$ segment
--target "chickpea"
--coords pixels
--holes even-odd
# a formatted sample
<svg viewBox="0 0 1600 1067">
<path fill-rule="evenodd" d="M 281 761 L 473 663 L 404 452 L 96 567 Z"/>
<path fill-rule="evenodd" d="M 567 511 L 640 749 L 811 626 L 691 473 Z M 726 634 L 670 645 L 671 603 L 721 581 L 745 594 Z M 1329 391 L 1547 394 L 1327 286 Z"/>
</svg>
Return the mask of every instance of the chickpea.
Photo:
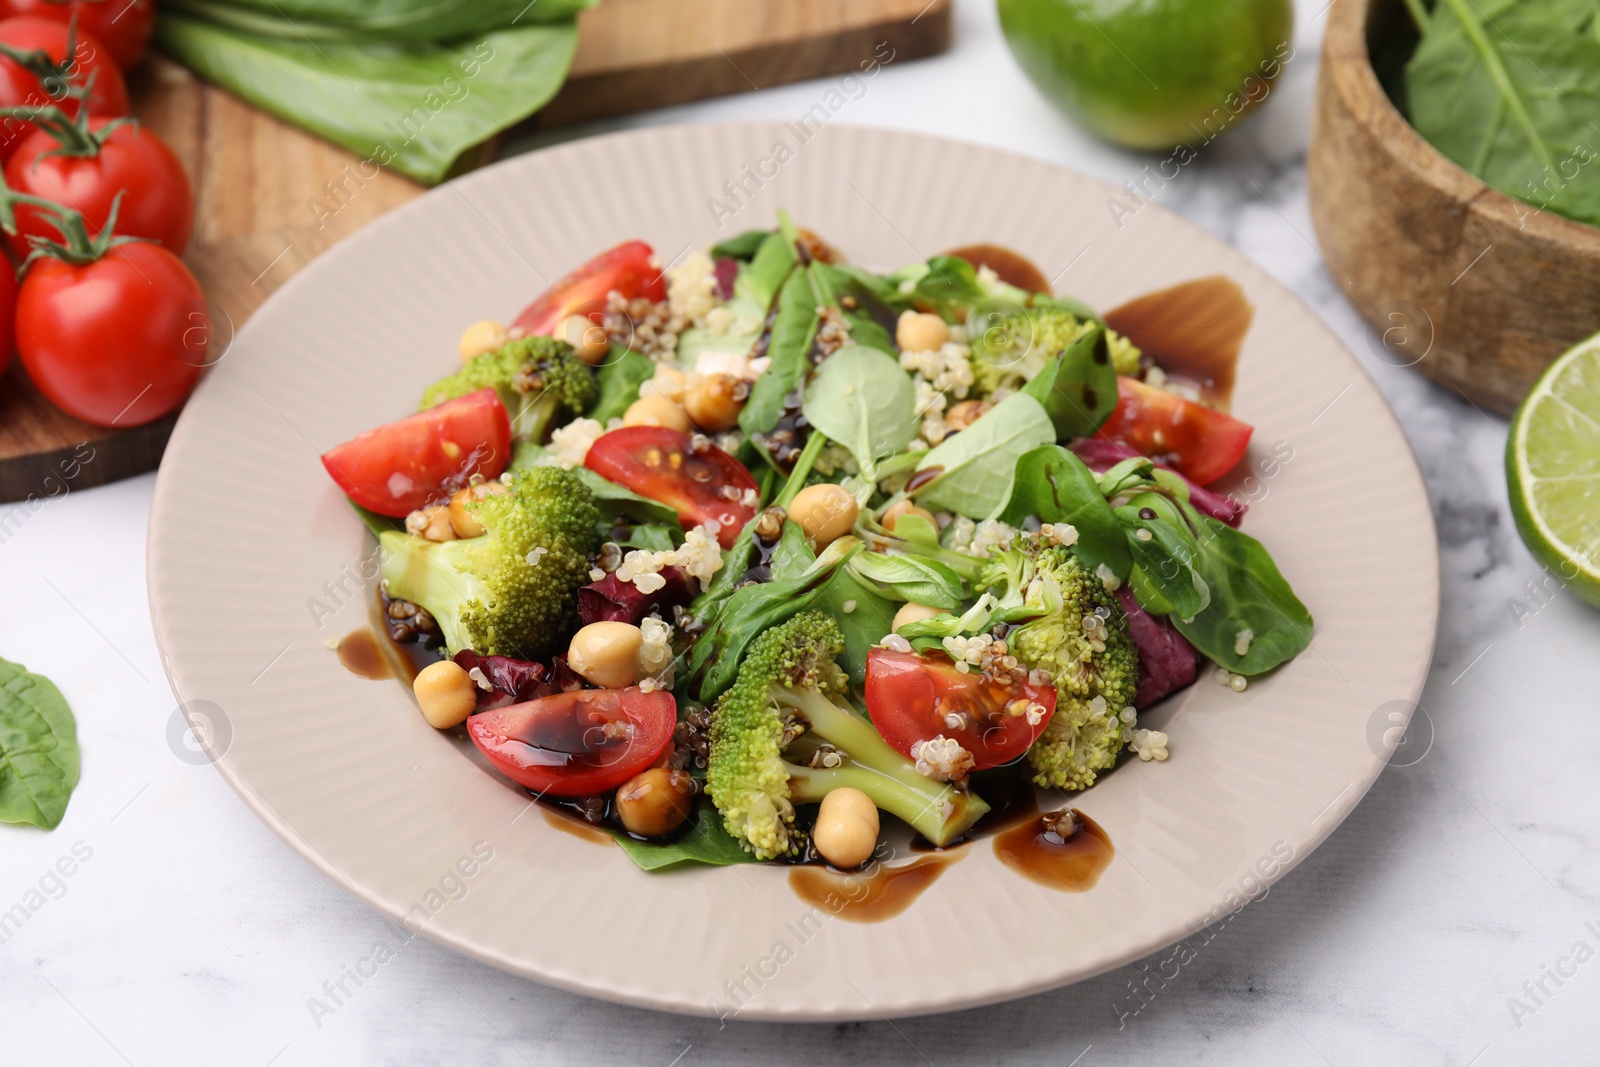
<svg viewBox="0 0 1600 1067">
<path fill-rule="evenodd" d="M 479 355 L 497 349 L 506 344 L 509 338 L 507 328 L 500 323 L 489 320 L 482 320 L 471 325 L 462 334 L 458 343 L 458 353 L 463 364 Z"/>
<path fill-rule="evenodd" d="M 462 488 L 452 495 L 448 510 L 449 522 L 457 538 L 469 538 L 482 536 L 486 530 L 476 517 L 468 510 L 467 505 L 488 496 L 503 494 L 510 490 L 497 479 Z"/>
<path fill-rule="evenodd" d="M 687 388 L 687 378 L 683 372 L 668 364 L 662 363 L 656 365 L 653 377 L 642 384 L 639 390 L 639 397 L 659 396 L 674 402 L 681 400 Z"/>
<path fill-rule="evenodd" d="M 865 793 L 851 787 L 842 787 L 830 791 L 821 803 L 811 838 L 818 851 L 833 866 L 844 869 L 857 868 L 871 858 L 876 846 L 880 823 L 878 809 Z"/>
<path fill-rule="evenodd" d="M 896 632 L 901 628 L 910 624 L 927 620 L 945 612 L 933 607 L 913 602 L 909 602 L 902 605 L 897 611 L 891 623 L 891 631 Z"/>
<path fill-rule="evenodd" d="M 749 384 L 728 374 L 710 374 L 697 377 L 683 394 L 682 402 L 688 417 L 702 430 L 720 432 L 734 427 L 749 395 Z"/>
<path fill-rule="evenodd" d="M 437 542 L 442 542 L 457 539 L 457 534 L 450 519 L 450 508 L 442 504 L 419 509 L 410 513 L 405 522 L 407 532 Z"/>
<path fill-rule="evenodd" d="M 657 426 L 691 433 L 693 427 L 689 419 L 675 403 L 659 395 L 643 396 L 628 407 L 623 416 L 623 426 Z"/>
<path fill-rule="evenodd" d="M 907 310 L 901 314 L 897 322 L 896 342 L 903 351 L 928 351 L 940 349 L 950 338 L 949 328 L 938 315 Z"/>
<path fill-rule="evenodd" d="M 793 500 L 788 511 L 788 518 L 800 525 L 810 540 L 820 548 L 849 533 L 858 515 L 859 509 L 855 496 L 841 486 L 828 483 L 820 483 L 803 488 Z"/>
<path fill-rule="evenodd" d="M 966 429 L 993 405 L 982 401 L 969 399 L 957 403 L 950 408 L 945 416 L 946 423 L 953 430 L 958 431 Z"/>
<path fill-rule="evenodd" d="M 591 683 L 609 689 L 629 687 L 639 679 L 642 632 L 638 626 L 618 621 L 603 621 L 585 625 L 574 636 L 568 649 L 568 662 L 572 669 Z"/>
<path fill-rule="evenodd" d="M 581 315 L 570 315 L 558 325 L 554 335 L 572 345 L 577 355 L 585 362 L 591 365 L 599 364 L 610 352 L 610 340 L 603 328 L 591 320 Z"/>
<path fill-rule="evenodd" d="M 922 519 L 937 530 L 937 523 L 932 513 L 908 500 L 903 499 L 897 502 L 884 511 L 880 519 L 880 524 L 889 531 L 893 531 L 899 518 L 906 515 L 910 515 Z"/>
<path fill-rule="evenodd" d="M 645 837 L 662 837 L 678 828 L 689 815 L 694 793 L 693 781 L 685 771 L 656 767 L 644 771 L 619 787 L 615 795 L 615 811 L 629 833 Z"/>
<path fill-rule="evenodd" d="M 451 728 L 464 722 L 476 707 L 476 687 L 466 671 L 453 661 L 445 660 L 429 665 L 419 672 L 413 682 L 413 690 L 425 718 L 429 724 L 437 729 Z"/>
</svg>

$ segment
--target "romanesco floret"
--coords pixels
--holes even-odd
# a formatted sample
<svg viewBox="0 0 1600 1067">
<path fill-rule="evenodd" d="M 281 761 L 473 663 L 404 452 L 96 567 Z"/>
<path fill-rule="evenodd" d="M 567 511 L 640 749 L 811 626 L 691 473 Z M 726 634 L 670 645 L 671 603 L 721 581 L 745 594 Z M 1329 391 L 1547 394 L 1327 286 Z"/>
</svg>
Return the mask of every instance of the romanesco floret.
<svg viewBox="0 0 1600 1067">
<path fill-rule="evenodd" d="M 588 581 L 592 557 L 599 547 L 598 511 L 587 488 L 575 474 L 553 467 L 537 467 L 509 476 L 507 494 L 486 495 L 467 506 L 487 531 L 478 537 L 436 543 L 398 531 L 381 535 L 382 577 L 389 595 L 422 605 L 436 618 L 450 654 L 468 647 L 482 654 L 537 660 L 565 647 L 577 624 L 576 593 Z"/>
<path fill-rule="evenodd" d="M 1026 754 L 1035 772 L 1034 781 L 1041 786 L 1075 790 L 1092 786 L 1098 772 L 1110 768 L 1132 733 L 1139 661 L 1121 605 L 1100 579 L 1080 564 L 1070 549 L 1048 538 L 1023 537 L 993 558 L 978 586 L 999 599 L 991 620 L 1017 625 L 1007 636 L 1010 650 L 1027 669 L 1048 671 L 1058 688 L 1058 706 L 1044 732 Z"/>
<path fill-rule="evenodd" d="M 548 337 L 523 337 L 473 358 L 458 372 L 433 384 L 424 393 L 418 409 L 427 409 L 454 398 L 485 388 L 494 388 L 511 417 L 514 435 L 542 443 L 554 428 L 584 414 L 598 399 L 598 385 L 593 371 L 578 357 L 568 342 Z"/>
<path fill-rule="evenodd" d="M 980 798 L 919 774 L 913 762 L 887 744 L 870 722 L 846 704 L 848 679 L 836 662 L 845 642 L 837 622 L 823 612 L 805 612 L 764 633 L 752 643 L 733 686 L 720 697 L 712 711 L 706 787 L 730 834 L 761 860 L 797 854 L 805 840 L 794 825 L 796 804 L 819 803 L 830 790 L 846 786 L 860 789 L 880 808 L 901 818 L 932 843 L 942 846 L 961 834 L 988 809 Z M 808 759 L 823 750 L 826 759 Z"/>
<path fill-rule="evenodd" d="M 1080 318 L 1064 308 L 1048 306 L 1013 312 L 985 330 L 972 343 L 974 381 L 973 394 L 987 398 L 1000 389 L 1016 390 L 1039 373 L 1051 359 L 1092 329 L 1096 323 Z M 1142 352 L 1126 338 L 1108 329 L 1107 340 L 1113 364 L 1118 374 L 1131 375 L 1137 373 Z"/>
</svg>

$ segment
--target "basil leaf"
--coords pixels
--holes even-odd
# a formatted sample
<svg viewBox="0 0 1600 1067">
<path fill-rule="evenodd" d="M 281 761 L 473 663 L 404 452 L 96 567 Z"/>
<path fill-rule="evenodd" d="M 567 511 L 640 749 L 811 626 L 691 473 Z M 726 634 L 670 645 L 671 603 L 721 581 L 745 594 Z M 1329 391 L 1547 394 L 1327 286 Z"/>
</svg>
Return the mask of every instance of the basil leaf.
<svg viewBox="0 0 1600 1067">
<path fill-rule="evenodd" d="M 440 182 L 467 150 L 527 117 L 553 97 L 565 78 L 578 41 L 573 24 L 523 24 L 445 43 L 390 43 L 261 36 L 171 11 L 162 12 L 155 35 L 160 48 L 204 77 L 267 111 L 349 149 L 363 158 L 362 167 L 391 167 L 423 182 Z"/>
<path fill-rule="evenodd" d="M 752 383 L 749 399 L 739 418 L 739 426 L 748 434 L 771 432 L 785 407 L 785 398 L 799 386 L 810 367 L 809 355 L 818 326 L 817 308 L 819 303 L 807 271 L 797 270 L 789 275 L 778 295 L 777 307 L 766 354 L 771 358 L 770 366 Z"/>
<path fill-rule="evenodd" d="M 1059 445 L 1051 444 L 1032 450 L 1018 459 L 1011 498 L 1001 516 L 1002 521 L 1019 528 L 1030 515 L 1043 523 L 1067 523 L 1077 528 L 1079 536 L 1073 552 L 1091 572 L 1105 565 L 1120 579 L 1127 580 L 1132 563 L 1125 531 L 1101 493 L 1095 474 L 1073 453 Z"/>
<path fill-rule="evenodd" d="M 966 428 L 929 451 L 918 465 L 919 472 L 939 468 L 941 472 L 916 493 L 916 503 L 931 510 L 945 509 L 976 519 L 988 518 L 1003 509 L 1012 494 L 1016 465 L 1021 456 L 1037 447 L 1055 442 L 1055 427 L 1037 399 L 1020 393 L 1006 397 Z"/>
<path fill-rule="evenodd" d="M 839 625 L 845 641 L 845 646 L 840 658 L 842 665 L 854 685 L 864 685 L 868 652 L 891 631 L 896 605 L 872 586 L 863 582 L 853 574 L 848 564 L 838 570 L 824 587 L 815 607 L 829 613 Z M 860 551 L 852 560 L 869 555 Z"/>
<path fill-rule="evenodd" d="M 964 583 L 956 572 L 937 561 L 913 555 L 892 555 L 863 551 L 853 556 L 846 568 L 855 576 L 872 583 L 883 597 L 891 600 L 917 603 L 947 611 L 957 611 L 966 600 Z"/>
<path fill-rule="evenodd" d="M 1600 17 L 1592 0 L 1437 0 L 1420 43 L 1406 67 L 1405 88 L 1409 117 L 1420 134 L 1455 163 L 1502 192 L 1590 225 L 1600 225 L 1600 182 L 1593 173 L 1600 122 Z"/>
<path fill-rule="evenodd" d="M 1117 406 L 1118 390 L 1116 372 L 1111 359 L 1105 327 L 1096 326 L 1056 356 L 1022 390 L 1040 401 L 1055 426 L 1058 440 L 1091 436 L 1111 415 Z"/>
<path fill-rule="evenodd" d="M 596 0 L 542 0 L 535 6 L 524 0 L 475 0 L 471 3 L 442 3 L 438 0 L 165 0 L 163 12 L 174 7 L 253 33 L 304 40 L 352 40 L 429 41 L 483 33 L 512 25 L 564 21 L 573 18 L 580 9 L 594 6 Z"/>
<path fill-rule="evenodd" d="M 1231 671 L 1248 676 L 1264 673 L 1295 657 L 1310 644 L 1314 623 L 1309 610 L 1296 596 L 1265 548 L 1253 538 L 1184 504 L 1185 515 L 1199 532 L 1194 567 L 1210 588 L 1210 605 L 1189 620 L 1174 612 L 1172 623 L 1202 654 Z M 1236 653 L 1236 642 L 1246 629 L 1252 633 L 1245 654 Z"/>
<path fill-rule="evenodd" d="M 770 306 L 798 261 L 791 243 L 782 233 L 772 232 L 764 237 L 748 264 L 741 267 L 734 281 L 734 297 L 753 301 L 764 309 Z"/>
<path fill-rule="evenodd" d="M 48 678 L 27 672 L 22 666 L 0 659 L 0 822 L 29 824 L 52 830 L 62 821 L 70 795 L 79 779 L 80 767 L 75 719 L 62 694 Z"/>
<path fill-rule="evenodd" d="M 764 241 L 771 235 L 771 231 L 756 230 L 752 228 L 712 246 L 709 254 L 714 258 L 730 258 L 744 262 L 752 260 Z"/>
<path fill-rule="evenodd" d="M 1197 567 L 1197 546 L 1176 506 L 1165 497 L 1154 493 L 1139 493 L 1126 505 L 1114 509 L 1117 518 L 1127 532 L 1127 544 L 1141 579 L 1135 583 L 1136 594 L 1142 588 L 1153 590 L 1159 597 L 1140 602 L 1151 614 L 1170 613 L 1175 617 L 1190 618 L 1205 610 L 1210 602 L 1209 586 Z"/>
<path fill-rule="evenodd" d="M 877 463 L 900 451 L 916 438 L 919 424 L 914 388 L 909 377 L 891 355 L 859 345 L 847 345 L 823 361 L 806 390 L 802 411 L 813 427 L 829 438 L 845 446 L 855 458 L 864 479 L 875 481 Z"/>
<path fill-rule="evenodd" d="M 666 841 L 638 839 L 615 827 L 607 826 L 621 848 L 641 869 L 648 871 L 661 870 L 692 863 L 722 866 L 756 861 L 726 830 L 719 814 L 708 798 L 702 796 L 697 799 L 687 827 L 680 836 Z"/>
<path fill-rule="evenodd" d="M 614 343 L 607 361 L 597 371 L 598 397 L 587 417 L 595 419 L 604 425 L 612 418 L 621 417 L 629 406 L 638 399 L 640 386 L 654 376 L 655 364 L 649 357 Z"/>
</svg>

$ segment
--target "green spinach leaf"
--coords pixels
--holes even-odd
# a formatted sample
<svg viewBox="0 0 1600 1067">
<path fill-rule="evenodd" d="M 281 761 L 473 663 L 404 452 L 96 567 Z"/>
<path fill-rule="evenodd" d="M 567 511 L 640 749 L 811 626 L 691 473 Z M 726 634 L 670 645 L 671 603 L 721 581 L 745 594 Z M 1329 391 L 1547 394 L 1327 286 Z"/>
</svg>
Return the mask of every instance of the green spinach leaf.
<svg viewBox="0 0 1600 1067">
<path fill-rule="evenodd" d="M 1022 390 L 1041 402 L 1054 425 L 1059 441 L 1091 436 L 1115 410 L 1118 399 L 1117 375 L 1111 359 L 1105 327 L 1095 326 L 1049 362 Z"/>
<path fill-rule="evenodd" d="M 1120 579 L 1127 580 L 1132 563 L 1126 533 L 1099 488 L 1095 475 L 1076 455 L 1059 445 L 1051 444 L 1032 450 L 1018 459 L 1011 498 L 1000 518 L 1006 523 L 1019 527 L 1030 515 L 1044 523 L 1067 523 L 1078 529 L 1079 537 L 1073 551 L 1091 572 L 1104 564 Z"/>
<path fill-rule="evenodd" d="M 730 258 L 745 262 L 752 260 L 765 240 L 772 235 L 772 231 L 767 231 L 751 229 L 716 244 L 710 249 L 710 255 L 715 258 Z"/>
<path fill-rule="evenodd" d="M 640 386 L 654 376 L 655 364 L 649 357 L 614 343 L 607 361 L 597 370 L 598 397 L 588 416 L 605 425 L 611 418 L 621 417 L 629 406 L 638 399 Z"/>
<path fill-rule="evenodd" d="M 813 288 L 809 271 L 797 270 L 789 274 L 778 296 L 778 303 L 767 350 L 771 364 L 753 383 L 747 404 L 740 414 L 739 425 L 747 434 L 768 433 L 775 426 L 783 410 L 786 396 L 798 388 L 810 366 L 809 354 L 818 326 L 817 308 L 820 302 Z"/>
<path fill-rule="evenodd" d="M 853 556 L 847 567 L 852 574 L 871 583 L 884 598 L 897 601 L 917 603 L 947 611 L 957 611 L 966 601 L 965 584 L 956 572 L 938 561 L 915 555 L 892 555 L 864 551 Z"/>
<path fill-rule="evenodd" d="M 1210 603 L 1210 588 L 1197 566 L 1198 546 L 1177 506 L 1164 495 L 1148 492 L 1135 495 L 1128 504 L 1115 509 L 1116 516 L 1127 532 L 1127 544 L 1139 573 L 1136 591 L 1147 589 L 1155 592 L 1160 599 L 1140 600 L 1143 607 L 1155 614 L 1160 607 L 1175 617 L 1188 618 L 1203 612 Z"/>
<path fill-rule="evenodd" d="M 912 381 L 893 357 L 878 350 L 858 345 L 846 345 L 823 362 L 807 387 L 802 411 L 813 426 L 829 438 L 845 446 L 855 458 L 864 479 L 875 481 L 877 464 L 905 448 L 916 437 L 919 424 Z"/>
<path fill-rule="evenodd" d="M 1033 397 L 1019 392 L 1005 398 L 966 428 L 927 452 L 918 465 L 919 472 L 939 468 L 940 473 L 915 494 L 917 503 L 931 510 L 946 509 L 978 520 L 998 514 L 1010 499 L 1018 460 L 1027 452 L 1056 440 L 1055 427 L 1042 405 Z"/>
<path fill-rule="evenodd" d="M 734 296 L 754 303 L 763 308 L 769 308 L 798 262 L 793 246 L 781 232 L 773 232 L 765 235 L 749 262 L 740 269 L 734 282 Z"/>
<path fill-rule="evenodd" d="M 252 33 L 308 41 L 352 40 L 431 41 L 479 34 L 508 26 L 565 21 L 598 0 L 541 0 L 535 5 L 523 0 L 473 0 L 472 4 L 452 0 L 165 0 L 163 11 L 176 8 Z"/>
<path fill-rule="evenodd" d="M 868 652 L 890 631 L 897 606 L 875 588 L 856 577 L 848 564 L 837 570 L 825 586 L 814 606 L 832 616 L 840 626 L 846 644 L 839 660 L 854 685 L 864 685 Z M 852 560 L 871 554 L 861 551 Z"/>
<path fill-rule="evenodd" d="M 70 795 L 79 779 L 80 767 L 75 719 L 62 694 L 48 678 L 27 672 L 22 666 L 0 659 L 0 822 L 29 824 L 52 830 L 62 821 Z"/>
</svg>

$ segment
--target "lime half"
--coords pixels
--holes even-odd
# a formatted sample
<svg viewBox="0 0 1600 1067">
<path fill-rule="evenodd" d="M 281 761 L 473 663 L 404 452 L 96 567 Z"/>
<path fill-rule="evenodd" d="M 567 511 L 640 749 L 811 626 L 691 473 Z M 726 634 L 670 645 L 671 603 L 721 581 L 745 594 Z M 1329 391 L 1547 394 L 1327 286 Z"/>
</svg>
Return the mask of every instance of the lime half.
<svg viewBox="0 0 1600 1067">
<path fill-rule="evenodd" d="M 1600 333 L 1564 353 L 1540 377 L 1513 417 L 1506 461 L 1511 511 L 1528 550 L 1579 598 L 1600 607 Z"/>
</svg>

